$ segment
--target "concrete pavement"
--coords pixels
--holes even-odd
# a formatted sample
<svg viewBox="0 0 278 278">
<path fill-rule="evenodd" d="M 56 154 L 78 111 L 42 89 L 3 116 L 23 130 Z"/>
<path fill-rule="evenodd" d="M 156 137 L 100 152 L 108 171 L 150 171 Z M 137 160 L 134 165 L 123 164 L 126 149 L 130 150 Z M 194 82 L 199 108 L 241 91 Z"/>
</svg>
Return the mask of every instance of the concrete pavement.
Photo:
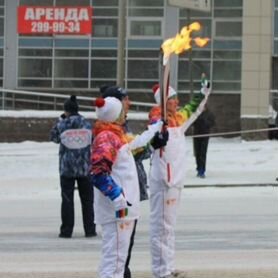
<svg viewBox="0 0 278 278">
<path fill-rule="evenodd" d="M 199 277 L 210 278 L 274 278 L 278 277 L 278 188 L 267 186 L 266 187 L 206 188 L 186 188 L 183 192 L 176 234 L 176 267 L 186 272 L 188 278 Z M 0 278 L 9 278 L 48 278 L 61 277 L 92 278 L 97 277 L 96 272 L 99 261 L 101 238 L 100 234 L 95 238 L 85 238 L 83 234 L 80 211 L 80 202 L 76 195 L 76 226 L 72 239 L 61 239 L 57 237 L 60 223 L 60 199 L 58 187 L 42 187 L 39 191 L 35 185 L 27 185 L 28 181 L 22 181 L 21 185 L 16 185 L 12 190 L 0 195 Z M 142 203 L 142 216 L 139 222 L 135 245 L 131 264 L 134 278 L 151 278 L 148 229 L 148 200 Z M 44 183 L 50 185 L 50 181 Z"/>
</svg>

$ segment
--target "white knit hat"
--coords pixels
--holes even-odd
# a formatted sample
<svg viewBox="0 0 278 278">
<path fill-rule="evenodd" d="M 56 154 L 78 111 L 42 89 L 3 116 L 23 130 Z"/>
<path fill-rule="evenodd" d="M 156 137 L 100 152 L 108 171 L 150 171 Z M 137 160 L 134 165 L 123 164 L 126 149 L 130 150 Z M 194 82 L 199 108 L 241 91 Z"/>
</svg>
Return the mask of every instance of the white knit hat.
<svg viewBox="0 0 278 278">
<path fill-rule="evenodd" d="M 157 104 L 160 104 L 160 91 L 159 84 L 157 84 L 152 87 L 152 88 L 154 95 L 155 100 Z M 167 100 L 172 97 L 177 95 L 177 93 L 170 85 L 169 88 L 167 97 L 166 101 Z"/>
<path fill-rule="evenodd" d="M 109 122 L 115 122 L 119 117 L 121 113 L 122 109 L 122 105 L 121 101 L 114 97 L 106 97 L 105 99 L 103 98 L 97 98 L 95 102 L 96 108 L 96 114 L 98 119 L 102 121 Z"/>
</svg>

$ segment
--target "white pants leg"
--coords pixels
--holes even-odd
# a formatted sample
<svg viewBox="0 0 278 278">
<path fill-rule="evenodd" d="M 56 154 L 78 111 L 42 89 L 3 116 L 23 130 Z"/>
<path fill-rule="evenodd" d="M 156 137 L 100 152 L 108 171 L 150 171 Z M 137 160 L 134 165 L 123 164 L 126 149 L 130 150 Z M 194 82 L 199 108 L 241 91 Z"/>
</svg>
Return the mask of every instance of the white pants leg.
<svg viewBox="0 0 278 278">
<path fill-rule="evenodd" d="M 175 243 L 175 231 L 174 231 L 176 223 L 177 211 L 180 202 L 181 188 L 176 188 L 162 187 L 162 190 L 158 191 L 150 192 L 150 243 L 151 247 L 152 269 L 153 275 L 156 277 L 162 277 L 170 274 L 174 271 Z"/>
<path fill-rule="evenodd" d="M 128 252 L 129 245 L 131 234 L 133 230 L 134 225 L 134 221 L 118 221 L 102 225 L 102 256 L 99 268 L 99 278 L 123 278 L 125 264 Z"/>
</svg>

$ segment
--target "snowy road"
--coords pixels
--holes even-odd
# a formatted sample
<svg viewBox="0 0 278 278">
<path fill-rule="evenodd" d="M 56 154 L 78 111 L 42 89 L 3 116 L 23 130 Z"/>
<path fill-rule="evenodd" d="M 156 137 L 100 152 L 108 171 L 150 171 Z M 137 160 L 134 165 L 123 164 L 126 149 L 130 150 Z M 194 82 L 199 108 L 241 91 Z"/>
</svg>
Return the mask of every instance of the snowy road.
<svg viewBox="0 0 278 278">
<path fill-rule="evenodd" d="M 185 184 L 192 185 L 227 184 L 245 185 L 259 180 L 264 186 L 218 188 L 220 187 L 184 188 L 177 228 L 177 249 L 176 258 L 177 268 L 185 270 L 190 278 L 198 277 L 207 278 L 278 278 L 278 187 L 267 186 L 276 177 L 278 161 L 277 150 L 277 142 L 240 142 L 236 140 L 218 140 L 210 144 L 209 157 L 210 163 L 207 180 L 202 180 L 195 178 L 194 162 L 190 150 L 186 161 L 188 178 Z M 57 146 L 49 143 L 26 142 L 21 144 L 0 144 L 0 278 L 52 278 L 56 277 L 95 278 L 99 257 L 101 237 L 89 239 L 83 237 L 79 200 L 76 195 L 76 227 L 72 239 L 61 239 L 57 237 L 60 223 L 60 198 L 57 159 Z M 134 271 L 134 278 L 150 278 L 150 265 L 148 227 L 148 201 L 142 203 L 142 216 L 139 222 L 135 248 L 131 264 Z M 226 153 L 228 149 L 231 155 L 227 158 Z"/>
<path fill-rule="evenodd" d="M 249 273 L 264 273 L 263 277 L 277 277 L 278 271 L 278 188 L 268 187 L 238 187 L 234 188 L 196 188 L 184 189 L 177 231 L 177 268 L 186 270 L 190 277 L 198 277 L 211 271 L 216 275 L 225 272 L 229 275 L 236 272 L 238 277 L 244 277 Z M 73 239 L 59 239 L 58 236 L 60 200 L 58 191 L 56 196 L 49 196 L 45 198 L 41 195 L 30 198 L 8 199 L 2 199 L 0 203 L 0 277 L 17 277 L 20 273 L 27 277 L 56 277 L 65 272 L 65 277 L 73 277 L 79 273 L 77 277 L 96 277 L 91 275 L 96 270 L 99 259 L 100 237 L 89 239 L 83 238 L 79 201 L 76 197 L 76 226 Z M 139 277 L 151 277 L 146 276 L 150 268 L 148 228 L 148 202 L 142 202 L 142 216 L 138 226 L 138 230 L 132 263 L 133 268 Z M 225 278 L 233 276 L 221 276 Z"/>
</svg>

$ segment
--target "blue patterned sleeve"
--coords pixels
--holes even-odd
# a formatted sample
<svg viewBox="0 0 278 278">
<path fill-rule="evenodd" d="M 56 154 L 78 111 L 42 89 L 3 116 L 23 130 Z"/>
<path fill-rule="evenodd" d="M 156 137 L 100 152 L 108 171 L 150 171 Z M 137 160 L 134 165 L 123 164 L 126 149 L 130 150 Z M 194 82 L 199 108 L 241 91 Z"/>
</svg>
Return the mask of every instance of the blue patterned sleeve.
<svg viewBox="0 0 278 278">
<path fill-rule="evenodd" d="M 118 197 L 122 192 L 122 188 L 118 185 L 115 182 L 110 175 L 104 174 L 100 174 L 94 175 L 94 174 L 90 176 L 90 178 L 91 184 L 101 191 L 102 193 L 112 201 Z"/>
<path fill-rule="evenodd" d="M 59 124 L 60 125 L 62 120 L 58 120 L 54 126 L 52 128 L 50 132 L 50 140 L 54 142 L 55 143 L 60 143 L 61 141 L 60 135 L 61 133 L 59 128 Z"/>
</svg>

